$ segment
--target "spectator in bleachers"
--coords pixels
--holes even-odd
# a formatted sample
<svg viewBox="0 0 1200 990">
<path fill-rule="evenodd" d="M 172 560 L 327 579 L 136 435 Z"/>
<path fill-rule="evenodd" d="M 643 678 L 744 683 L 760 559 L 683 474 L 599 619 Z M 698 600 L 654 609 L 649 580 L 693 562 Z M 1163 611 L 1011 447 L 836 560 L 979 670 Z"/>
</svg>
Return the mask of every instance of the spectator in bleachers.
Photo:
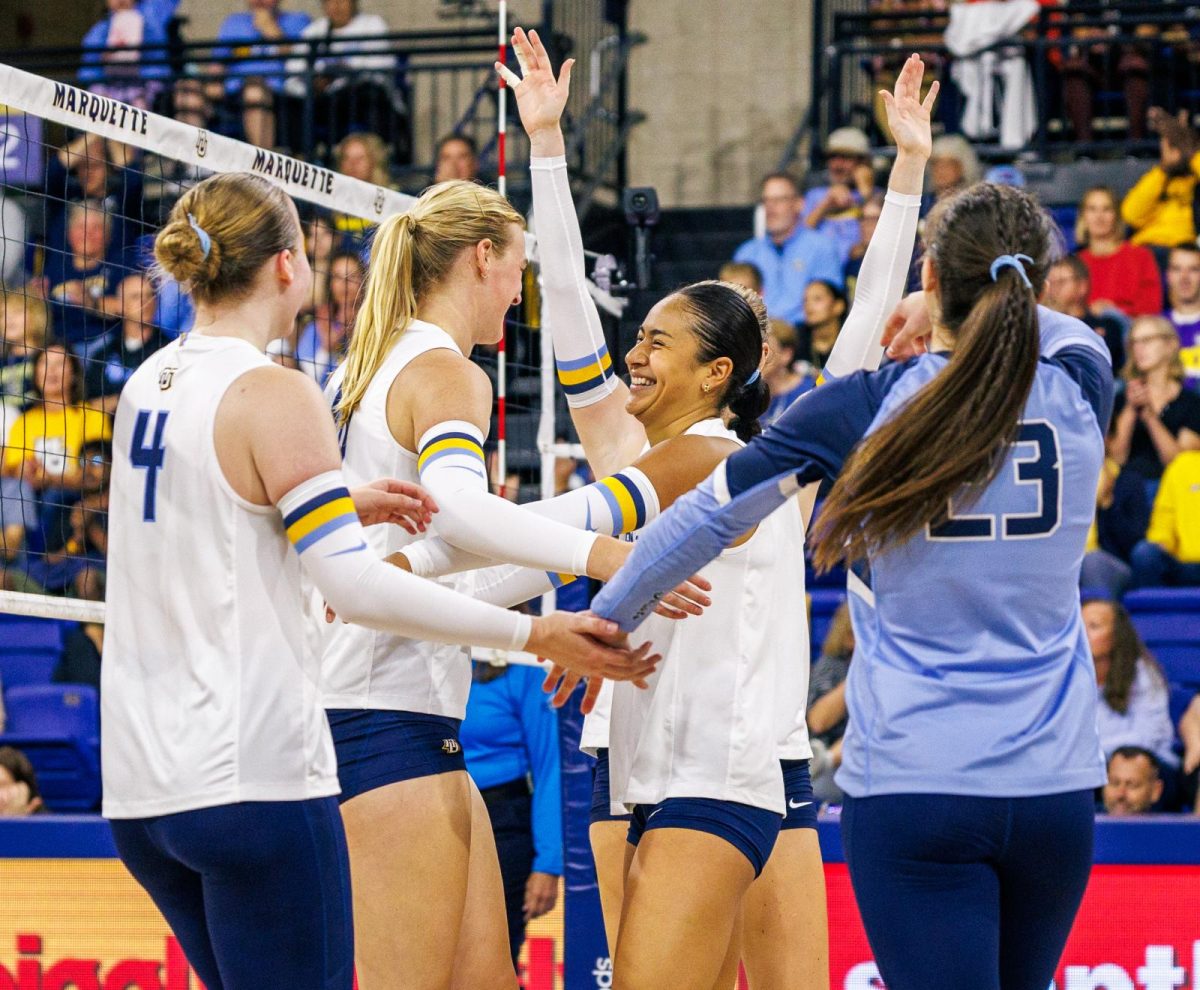
<svg viewBox="0 0 1200 990">
<path fill-rule="evenodd" d="M 455 179 L 474 181 L 479 177 L 478 147 L 474 139 L 467 135 L 456 133 L 442 137 L 437 143 L 435 151 L 435 166 L 433 178 L 434 183 Z"/>
<path fill-rule="evenodd" d="M 388 149 L 380 137 L 374 133 L 358 132 L 349 135 L 340 142 L 334 150 L 335 169 L 340 173 L 362 181 L 386 187 L 392 186 L 388 172 Z M 376 225 L 371 221 L 334 212 L 330 218 L 334 230 L 346 237 L 361 238 Z"/>
<path fill-rule="evenodd" d="M 315 312 L 319 306 L 325 302 L 330 262 L 333 255 L 343 249 L 343 237 L 334 229 L 331 218 L 321 209 L 312 214 L 305 223 L 305 250 L 314 276 L 310 298 L 301 309 L 301 314 L 310 314 Z"/>
<path fill-rule="evenodd" d="M 1200 770 L 1200 693 L 1193 697 L 1178 724 L 1178 732 L 1184 748 L 1181 770 L 1187 781 L 1191 791 L 1193 803 L 1192 811 L 1200 815 L 1200 787 L 1197 787 L 1197 775 Z"/>
<path fill-rule="evenodd" d="M 1112 57 L 1111 44 L 1107 42 L 1108 27 L 1098 25 L 1072 28 L 1071 35 L 1080 40 L 1091 39 L 1100 43 L 1073 45 L 1065 49 L 1060 69 L 1063 105 L 1077 142 L 1088 143 L 1094 141 L 1095 96 L 1099 88 L 1121 88 L 1124 98 L 1124 110 L 1128 123 L 1128 137 L 1130 141 L 1142 141 L 1147 135 L 1147 114 L 1150 98 L 1150 63 L 1153 53 L 1147 44 L 1121 45 L 1116 58 Z M 1079 5 L 1080 0 L 1065 0 L 1066 6 Z"/>
<path fill-rule="evenodd" d="M 1154 502 L 1146 538 L 1135 546 L 1130 557 L 1135 587 L 1172 586 L 1200 586 L 1200 451 L 1186 451 L 1178 454 L 1165 469 Z"/>
<path fill-rule="evenodd" d="M 1200 246 L 1193 242 L 1175 246 L 1169 254 L 1166 272 L 1168 295 L 1166 315 L 1174 326 L 1180 338 L 1180 355 L 1188 385 L 1200 383 Z"/>
<path fill-rule="evenodd" d="M 1164 775 L 1178 767 L 1179 761 L 1173 750 L 1175 735 L 1169 712 L 1169 692 L 1165 676 L 1142 642 L 1125 608 L 1115 601 L 1093 599 L 1085 601 L 1082 607 L 1084 623 L 1094 664 L 1099 695 L 1097 710 L 1098 728 L 1102 750 L 1107 757 L 1122 746 L 1139 746 L 1153 753 Z"/>
<path fill-rule="evenodd" d="M 85 684 L 99 691 L 101 660 L 103 648 L 104 628 L 101 623 L 81 623 L 65 632 L 62 652 L 51 678 L 53 683 Z"/>
<path fill-rule="evenodd" d="M 540 667 L 496 663 L 473 661 L 472 684 L 460 738 L 469 774 L 479 788 L 491 820 L 503 881 L 511 954 L 515 964 L 525 937 L 527 923 L 551 910 L 556 902 L 563 865 L 562 795 L 557 714 L 540 688 L 545 675 Z"/>
<path fill-rule="evenodd" d="M 798 325 L 805 320 L 805 290 L 813 280 L 825 280 L 839 289 L 842 283 L 842 261 L 836 245 L 828 238 L 803 226 L 803 201 L 798 181 L 787 173 L 773 173 L 762 180 L 761 201 L 764 207 L 766 234 L 746 241 L 735 252 L 734 261 L 754 263 L 763 275 L 763 297 L 770 315 Z"/>
<path fill-rule="evenodd" d="M 1162 279 L 1156 259 L 1150 250 L 1127 240 L 1115 192 L 1107 186 L 1097 186 L 1086 191 L 1080 202 L 1075 230 L 1078 255 L 1088 268 L 1091 282 L 1088 304 L 1097 311 L 1115 309 L 1129 317 L 1159 314 L 1162 308 Z"/>
<path fill-rule="evenodd" d="M 797 328 L 783 320 L 771 319 L 769 328 L 767 357 L 762 367 L 762 376 L 770 391 L 771 399 L 767 409 L 759 419 L 760 424 L 765 428 L 775 421 L 797 398 L 815 386 L 815 376 L 796 368 Z"/>
<path fill-rule="evenodd" d="M 312 21 L 301 33 L 301 39 L 317 45 L 311 52 L 307 44 L 294 47 L 295 56 L 287 61 L 285 90 L 291 97 L 304 99 L 311 93 L 313 100 L 311 110 L 317 118 L 330 122 L 332 140 L 338 140 L 354 128 L 369 127 L 394 141 L 407 114 L 407 106 L 396 84 L 397 57 L 389 51 L 392 42 L 363 40 L 391 33 L 388 24 L 380 14 L 363 13 L 359 9 L 359 0 L 322 0 L 323 16 Z M 309 76 L 310 54 L 315 56 Z"/>
<path fill-rule="evenodd" d="M 862 207 L 859 222 L 859 240 L 852 248 L 843 269 L 843 276 L 848 296 L 852 302 L 856 290 L 858 277 L 866 250 L 870 243 L 876 229 L 883 205 L 882 198 L 875 196 L 865 202 Z"/>
<path fill-rule="evenodd" d="M 972 145 L 961 135 L 953 134 L 940 137 L 933 142 L 929 168 L 929 191 L 922 209 L 926 213 L 935 204 L 980 181 L 983 171 L 978 157 Z"/>
<path fill-rule="evenodd" d="M 98 201 L 71 203 L 67 209 L 66 250 L 47 251 L 45 271 L 55 335 L 83 356 L 100 347 L 114 323 L 121 316 L 121 303 L 116 291 L 122 275 L 121 267 L 111 260 L 113 220 Z"/>
<path fill-rule="evenodd" d="M 806 227 L 828 236 L 837 244 L 843 264 L 849 259 L 851 250 L 859 241 L 862 206 L 877 195 L 874 170 L 869 162 L 870 144 L 867 135 L 856 127 L 842 127 L 831 133 L 824 146 L 828 184 L 811 188 L 805 195 L 803 206 Z"/>
<path fill-rule="evenodd" d="M 844 291 L 838 284 L 822 279 L 809 281 L 804 293 L 804 323 L 797 328 L 796 360 L 807 363 L 814 374 L 819 373 L 824 367 L 847 313 L 847 299 Z"/>
<path fill-rule="evenodd" d="M 298 39 L 310 22 L 309 14 L 298 11 L 280 11 L 281 0 L 246 0 L 248 10 L 229 14 L 222 22 L 218 31 L 219 46 L 213 49 L 215 57 L 239 56 L 241 61 L 220 65 L 216 73 L 224 78 L 226 94 L 240 104 L 244 137 L 249 143 L 264 148 L 273 148 L 276 143 L 276 95 L 282 88 L 286 69 L 283 54 L 287 49 L 286 42 Z"/>
<path fill-rule="evenodd" d="M 318 307 L 314 318 L 304 329 L 297 340 L 295 355 L 301 369 L 323 387 L 328 377 L 343 358 L 346 343 L 357 313 L 362 287 L 366 278 L 366 270 L 360 255 L 355 252 L 340 252 L 330 259 L 326 290 L 326 301 Z"/>
<path fill-rule="evenodd" d="M 85 442 L 111 439 L 111 423 L 107 414 L 82 405 L 82 379 L 78 359 L 62 344 L 51 344 L 39 355 L 35 368 L 35 386 L 39 400 L 18 418 L 9 431 L 1 470 L 4 476 L 21 480 L 45 501 L 53 493 L 79 493 L 84 482 L 80 455 Z"/>
<path fill-rule="evenodd" d="M 832 777 L 841 763 L 843 738 L 848 722 L 848 709 L 845 696 L 846 681 L 855 643 L 848 605 L 844 601 L 834 613 L 823 644 L 820 658 L 813 666 L 810 680 L 807 721 L 814 754 L 810 768 L 814 794 L 820 802 L 840 803 L 842 795 Z"/>
<path fill-rule="evenodd" d="M 1128 338 L 1129 354 L 1123 373 L 1125 389 L 1117 393 L 1109 442 L 1109 453 L 1124 469 L 1133 471 L 1148 481 L 1157 482 L 1165 467 L 1183 450 L 1200 450 L 1200 396 L 1182 387 L 1183 370 L 1179 355 L 1179 337 L 1171 323 L 1160 315 L 1135 319 Z"/>
<path fill-rule="evenodd" d="M 167 45 L 166 23 L 153 7 L 143 8 L 133 0 L 106 0 L 107 14 L 88 31 L 82 41 L 82 66 L 78 74 L 79 82 L 87 88 L 102 95 L 148 109 L 172 72 L 166 61 Z M 145 52 L 122 50 L 141 46 L 158 46 Z"/>
<path fill-rule="evenodd" d="M 34 401 L 34 370 L 37 356 L 45 345 L 49 322 L 49 316 L 45 301 L 37 295 L 35 286 L 27 286 L 2 293 L 0 300 L 0 438 L 5 438 L 11 424 L 30 402 Z"/>
<path fill-rule="evenodd" d="M 27 574 L 48 593 L 69 593 L 87 600 L 103 600 L 103 590 L 95 591 L 93 579 L 103 573 L 107 547 L 108 492 L 112 459 L 111 444 L 106 440 L 95 440 L 84 443 L 78 459 L 81 478 L 79 491 L 43 508 L 42 520 L 45 542 L 44 552 L 32 556 L 27 562 Z"/>
<path fill-rule="evenodd" d="M 1098 482 L 1096 517 L 1089 532 L 1080 574 L 1080 587 L 1087 593 L 1103 592 L 1106 596 L 1118 601 L 1129 588 L 1133 577 L 1130 559 L 1134 547 L 1144 538 L 1150 520 L 1150 505 L 1143 477 L 1131 471 L 1121 471 L 1120 466 L 1111 458 L 1106 458 Z"/>
<path fill-rule="evenodd" d="M 1107 766 L 1107 780 L 1103 790 L 1104 809 L 1107 814 L 1115 816 L 1128 816 L 1148 813 L 1161 798 L 1164 786 L 1154 754 L 1144 748 L 1136 746 L 1121 746 L 1109 756 Z"/>
<path fill-rule="evenodd" d="M 100 204 L 111 225 L 109 251 L 112 261 L 120 260 L 120 255 L 143 231 L 137 220 L 141 212 L 142 170 L 129 167 L 136 157 L 136 150 L 114 141 L 107 141 L 97 134 L 87 132 L 70 141 L 48 159 L 45 183 L 45 240 L 50 254 L 62 250 L 67 241 L 66 218 L 71 204 L 86 202 Z"/>
<path fill-rule="evenodd" d="M 43 813 L 47 810 L 41 797 L 33 765 L 25 754 L 9 746 L 1 746 L 0 751 L 0 817 L 20 817 Z"/>
<path fill-rule="evenodd" d="M 1123 341 L 1123 323 L 1119 318 L 1110 314 L 1097 312 L 1091 308 L 1088 301 L 1091 293 L 1090 275 L 1087 265 L 1077 256 L 1067 255 L 1057 261 L 1049 271 L 1045 291 L 1044 304 L 1050 308 L 1078 319 L 1090 326 L 1103 338 L 1109 351 L 1114 372 L 1118 372 L 1124 366 L 1126 357 Z"/>
<path fill-rule="evenodd" d="M 719 280 L 738 285 L 751 290 L 761 296 L 763 289 L 762 274 L 755 264 L 744 262 L 731 262 L 722 265 L 717 276 Z"/>
<path fill-rule="evenodd" d="M 1134 229 L 1133 242 L 1157 249 L 1157 255 L 1179 244 L 1196 240 L 1197 234 L 1193 208 L 1197 177 L 1200 172 L 1200 154 L 1197 150 L 1197 138 L 1187 122 L 1168 115 L 1158 107 L 1151 111 L 1151 120 L 1160 135 L 1160 162 L 1147 172 L 1126 195 L 1121 208 L 1122 218 Z"/>
<path fill-rule="evenodd" d="M 121 326 L 111 334 L 102 347 L 90 354 L 85 365 L 85 395 L 91 405 L 111 414 L 115 411 L 121 389 L 134 371 L 166 342 L 160 330 L 154 323 L 157 301 L 152 280 L 144 272 L 126 276 L 119 284 L 116 292 L 121 303 Z"/>
</svg>

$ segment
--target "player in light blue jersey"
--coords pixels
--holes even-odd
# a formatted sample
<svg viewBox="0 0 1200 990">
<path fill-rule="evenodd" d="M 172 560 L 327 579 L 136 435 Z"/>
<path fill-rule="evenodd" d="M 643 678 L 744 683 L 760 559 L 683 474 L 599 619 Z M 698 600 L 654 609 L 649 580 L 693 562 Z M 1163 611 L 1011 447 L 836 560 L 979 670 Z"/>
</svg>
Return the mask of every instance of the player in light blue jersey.
<svg viewBox="0 0 1200 990">
<path fill-rule="evenodd" d="M 873 373 L 854 373 L 803 396 L 765 433 L 731 458 L 645 531 L 632 557 L 593 603 L 596 611 L 632 629 L 659 593 L 698 568 L 806 484 L 822 477 L 838 478 L 815 529 L 817 565 L 848 562 L 857 646 L 848 681 L 850 720 L 838 782 L 847 795 L 842 832 L 854 888 L 880 972 L 890 990 L 1046 990 L 1086 886 L 1092 854 L 1092 789 L 1105 779 L 1096 726 L 1094 678 L 1080 616 L 1077 583 L 1112 404 L 1111 366 L 1102 341 L 1082 322 L 1036 307 L 1055 243 L 1051 218 L 1020 190 L 982 183 L 955 197 L 929 219 L 922 277 L 932 324 L 931 351 Z"/>
</svg>

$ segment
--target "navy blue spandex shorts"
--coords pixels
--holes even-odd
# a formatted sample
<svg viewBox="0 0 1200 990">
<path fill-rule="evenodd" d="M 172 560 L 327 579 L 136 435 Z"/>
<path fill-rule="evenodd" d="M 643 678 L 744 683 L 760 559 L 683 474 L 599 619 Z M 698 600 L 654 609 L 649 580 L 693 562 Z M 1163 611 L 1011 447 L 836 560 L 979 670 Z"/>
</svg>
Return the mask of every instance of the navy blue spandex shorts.
<svg viewBox="0 0 1200 990">
<path fill-rule="evenodd" d="M 592 800 L 589 818 L 590 824 L 607 821 L 629 822 L 631 818 L 630 814 L 616 815 L 611 812 L 609 766 L 609 749 L 602 748 L 597 751 L 596 763 L 593 768 L 593 779 Z"/>
<path fill-rule="evenodd" d="M 796 760 L 781 760 L 787 809 L 782 826 L 783 830 L 803 828 L 817 829 L 817 805 L 814 797 L 810 773 L 810 762 L 807 758 Z"/>
<path fill-rule="evenodd" d="M 841 822 L 842 838 L 856 899 L 881 976 L 889 990 L 1046 990 L 1052 979 L 1085 890 L 1092 864 L 1094 808 L 1091 790 L 1043 796 L 1010 798 L 925 794 L 901 794 L 845 799 Z"/>
<path fill-rule="evenodd" d="M 327 710 L 335 747 L 341 791 L 339 801 L 343 803 L 362 793 L 394 783 L 426 776 L 467 769 L 458 736 L 461 720 L 448 717 L 403 711 L 344 709 Z"/>
<path fill-rule="evenodd" d="M 266 974 L 271 985 L 296 990 L 352 990 L 354 953 L 349 862 L 341 817 L 335 797 L 288 802 L 245 802 L 141 819 L 113 820 L 111 826 L 118 854 L 136 880 L 145 888 L 177 937 L 188 960 L 208 990 L 239 990 L 262 985 Z"/>
<path fill-rule="evenodd" d="M 678 797 L 665 799 L 653 805 L 638 805 L 634 810 L 629 828 L 628 842 L 637 847 L 645 831 L 658 828 L 681 828 L 709 833 L 725 840 L 742 852 L 753 866 L 756 877 L 760 875 L 770 855 L 781 828 L 782 816 L 772 811 L 726 800 Z"/>
</svg>

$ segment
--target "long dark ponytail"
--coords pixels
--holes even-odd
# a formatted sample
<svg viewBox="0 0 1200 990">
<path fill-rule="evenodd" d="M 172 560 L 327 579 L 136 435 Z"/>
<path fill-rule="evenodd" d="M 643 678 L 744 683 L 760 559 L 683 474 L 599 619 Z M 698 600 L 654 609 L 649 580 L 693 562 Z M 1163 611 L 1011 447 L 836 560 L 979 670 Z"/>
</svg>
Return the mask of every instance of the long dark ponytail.
<svg viewBox="0 0 1200 990">
<path fill-rule="evenodd" d="M 814 561 L 819 569 L 828 569 L 841 560 L 853 561 L 905 541 L 947 517 L 952 498 L 969 505 L 994 477 L 1018 431 L 1020 417 L 1033 382 L 1039 356 L 1037 299 L 1046 278 L 1055 245 L 1052 220 L 1030 195 L 1014 188 L 983 183 L 969 188 L 937 208 L 927 224 L 927 251 L 937 277 L 937 321 L 955 337 L 956 345 L 946 368 L 916 394 L 900 412 L 861 442 L 848 460 L 823 509 L 816 530 Z M 1026 254 L 1024 269 L 1008 265 L 991 272 L 997 256 Z"/>
<path fill-rule="evenodd" d="M 728 385 L 721 399 L 720 408 L 731 411 L 729 426 L 744 443 L 762 431 L 758 419 L 770 405 L 770 393 L 759 371 L 770 322 L 760 296 L 742 286 L 717 280 L 707 280 L 684 287 L 677 292 L 692 320 L 692 330 L 698 341 L 697 360 L 703 364 L 724 356 L 734 362 Z"/>
</svg>

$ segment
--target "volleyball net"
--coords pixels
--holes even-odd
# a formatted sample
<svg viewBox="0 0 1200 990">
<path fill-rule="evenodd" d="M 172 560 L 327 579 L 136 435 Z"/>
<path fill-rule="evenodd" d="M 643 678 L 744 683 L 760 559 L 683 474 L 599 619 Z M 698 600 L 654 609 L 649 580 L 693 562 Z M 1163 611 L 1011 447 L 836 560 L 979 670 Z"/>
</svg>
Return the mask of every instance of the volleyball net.
<svg viewBox="0 0 1200 990">
<path fill-rule="evenodd" d="M 154 236 L 186 189 L 215 172 L 247 171 L 262 176 L 288 192 L 299 206 L 314 277 L 312 294 L 290 335 L 269 345 L 271 358 L 323 382 L 341 358 L 356 313 L 375 226 L 416 202 L 411 194 L 356 179 L 322 165 L 266 150 L 91 92 L 0 64 L 0 199 L 0 581 L 0 613 L 102 623 L 112 416 L 123 384 L 146 357 L 192 327 L 194 310 L 178 283 L 151 278 Z M 552 354 L 541 328 L 535 269 L 531 266 L 522 305 L 510 313 L 503 347 L 472 355 L 492 378 L 497 398 L 489 454 L 496 490 L 523 501 L 554 492 L 555 456 L 580 453 L 560 431 L 567 417 L 556 409 Z M 536 242 L 527 236 L 527 253 L 536 258 Z"/>
</svg>

